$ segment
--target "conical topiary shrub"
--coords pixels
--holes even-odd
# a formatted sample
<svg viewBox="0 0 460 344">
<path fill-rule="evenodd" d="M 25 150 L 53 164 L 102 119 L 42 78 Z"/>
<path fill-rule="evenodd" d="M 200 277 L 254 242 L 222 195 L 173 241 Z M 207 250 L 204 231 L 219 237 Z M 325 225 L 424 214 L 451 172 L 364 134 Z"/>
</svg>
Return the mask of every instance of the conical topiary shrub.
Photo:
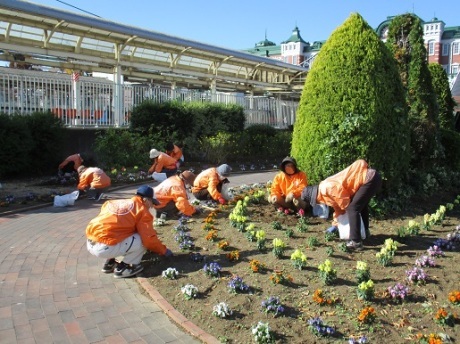
<svg viewBox="0 0 460 344">
<path fill-rule="evenodd" d="M 321 49 L 307 77 L 301 98 L 294 128 L 291 153 L 296 158 L 299 165 L 308 175 L 309 183 L 317 183 L 324 178 L 337 172 L 359 158 L 364 158 L 374 167 L 381 171 L 387 180 L 398 181 L 403 176 L 409 161 L 409 135 L 404 93 L 395 61 L 390 52 L 380 40 L 374 31 L 359 14 L 353 13 L 340 27 L 335 30 Z"/>
</svg>

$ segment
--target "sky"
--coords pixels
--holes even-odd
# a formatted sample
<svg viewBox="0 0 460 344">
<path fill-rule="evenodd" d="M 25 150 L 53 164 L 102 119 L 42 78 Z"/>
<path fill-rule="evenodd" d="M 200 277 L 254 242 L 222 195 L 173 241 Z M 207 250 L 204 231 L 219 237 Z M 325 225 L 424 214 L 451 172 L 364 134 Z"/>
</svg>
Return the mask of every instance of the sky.
<svg viewBox="0 0 460 344">
<path fill-rule="evenodd" d="M 258 42 L 262 41 L 266 38 L 278 45 L 290 37 L 293 29 L 297 26 L 303 39 L 308 42 L 323 41 L 354 12 L 359 13 L 372 28 L 376 29 L 387 17 L 407 13 L 414 13 L 426 22 L 436 17 L 448 26 L 460 26 L 460 18 L 458 14 L 458 0 L 444 0 L 439 2 L 431 0 L 326 0 L 315 1 L 303 0 L 292 0 L 287 2 L 276 0 L 244 0 L 222 1 L 200 0 L 48 0 L 28 0 L 31 2 L 80 14 L 92 14 L 117 23 L 141 28 L 229 49 L 240 50 L 251 48 Z"/>
</svg>

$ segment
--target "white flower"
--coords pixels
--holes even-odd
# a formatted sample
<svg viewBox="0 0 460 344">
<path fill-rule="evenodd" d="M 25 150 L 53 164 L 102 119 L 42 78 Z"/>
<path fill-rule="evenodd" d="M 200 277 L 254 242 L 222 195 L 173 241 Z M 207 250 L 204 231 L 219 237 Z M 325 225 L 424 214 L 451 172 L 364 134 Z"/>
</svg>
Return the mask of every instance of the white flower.
<svg viewBox="0 0 460 344">
<path fill-rule="evenodd" d="M 232 310 L 230 310 L 229 306 L 224 302 L 220 302 L 220 303 L 214 306 L 213 308 L 213 312 L 212 314 L 221 318 L 226 318 L 224 317 L 229 316 L 233 314 Z"/>
<path fill-rule="evenodd" d="M 198 288 L 191 284 L 188 284 L 181 288 L 181 292 L 183 293 L 185 298 L 188 299 L 188 300 L 196 297 L 198 292 Z"/>
<path fill-rule="evenodd" d="M 162 272 L 162 276 L 163 278 L 172 279 L 176 279 L 179 273 L 178 272 L 175 268 L 170 268 L 172 267 L 168 268 Z"/>
</svg>

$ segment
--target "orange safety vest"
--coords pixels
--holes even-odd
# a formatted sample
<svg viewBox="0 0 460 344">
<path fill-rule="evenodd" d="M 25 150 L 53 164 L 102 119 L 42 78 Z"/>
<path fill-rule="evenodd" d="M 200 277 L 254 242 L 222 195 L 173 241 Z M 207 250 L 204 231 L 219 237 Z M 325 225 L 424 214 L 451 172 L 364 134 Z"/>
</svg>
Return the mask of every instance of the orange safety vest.
<svg viewBox="0 0 460 344">
<path fill-rule="evenodd" d="M 111 185 L 111 180 L 109 176 L 101 169 L 97 167 L 89 167 L 79 175 L 79 183 L 77 187 L 78 189 L 83 190 L 87 189 L 89 187 L 97 189 L 99 188 L 103 188 L 107 187 Z"/>
<path fill-rule="evenodd" d="M 193 185 L 192 189 L 192 193 L 198 192 L 204 189 L 207 189 L 213 200 L 217 200 L 223 196 L 217 189 L 218 184 L 220 183 L 219 174 L 217 173 L 217 169 L 214 167 L 205 170 L 200 173 L 196 178 Z"/>
<path fill-rule="evenodd" d="M 155 159 L 155 161 L 147 172 L 150 174 L 154 172 L 161 173 L 163 169 L 173 170 L 177 168 L 176 165 L 176 159 L 175 159 L 168 155 L 162 152 L 161 152 L 159 156 Z"/>
<path fill-rule="evenodd" d="M 293 175 L 289 175 L 283 172 L 279 172 L 274 178 L 270 190 L 270 196 L 277 196 L 277 198 L 286 197 L 289 193 L 293 193 L 295 199 L 296 198 L 300 197 L 302 191 L 308 184 L 307 177 L 304 171 L 299 171 Z"/>
<path fill-rule="evenodd" d="M 164 255 L 167 249 L 165 245 L 159 239 L 153 225 L 153 216 L 143 202 L 141 196 L 135 196 L 130 199 L 106 201 L 101 207 L 101 211 L 98 216 L 91 220 L 86 229 L 86 235 L 88 239 L 111 246 L 118 244 L 130 236 L 136 233 L 140 235 L 142 241 L 142 245 L 147 249 L 157 254 Z"/>
<path fill-rule="evenodd" d="M 345 169 L 338 173 L 323 180 L 318 186 L 317 203 L 325 204 L 334 208 L 334 219 L 336 219 L 339 215 L 344 214 L 346 209 L 350 203 L 352 198 L 361 186 L 365 183 L 368 169 L 368 163 L 364 160 L 361 159 L 356 161 Z"/>
<path fill-rule="evenodd" d="M 171 176 L 159 184 L 158 186 L 154 187 L 154 192 L 155 198 L 161 203 L 158 205 L 154 205 L 154 208 L 159 209 L 164 208 L 170 201 L 174 202 L 177 209 L 186 216 L 190 216 L 197 211 L 196 210 L 195 207 L 191 205 L 188 199 L 187 192 L 184 183 L 179 176 Z"/>
</svg>

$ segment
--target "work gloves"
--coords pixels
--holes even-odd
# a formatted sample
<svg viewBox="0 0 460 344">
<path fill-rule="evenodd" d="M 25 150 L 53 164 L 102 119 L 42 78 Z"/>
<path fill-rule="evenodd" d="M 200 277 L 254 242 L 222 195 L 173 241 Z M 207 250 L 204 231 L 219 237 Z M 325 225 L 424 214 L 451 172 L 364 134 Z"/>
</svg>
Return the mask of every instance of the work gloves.
<svg viewBox="0 0 460 344">
<path fill-rule="evenodd" d="M 292 202 L 294 198 L 294 194 L 292 193 L 290 193 L 286 196 L 285 201 L 286 203 L 290 203 Z"/>
<path fill-rule="evenodd" d="M 218 200 L 221 205 L 222 205 L 226 204 L 226 200 L 222 197 L 218 197 L 220 198 Z"/>
<path fill-rule="evenodd" d="M 326 231 L 326 233 L 328 233 L 332 234 L 338 232 L 338 227 L 336 226 L 333 226 L 329 227 Z"/>
<path fill-rule="evenodd" d="M 277 203 L 277 196 L 275 195 L 271 196 L 269 196 L 269 203 L 273 204 Z"/>
</svg>

